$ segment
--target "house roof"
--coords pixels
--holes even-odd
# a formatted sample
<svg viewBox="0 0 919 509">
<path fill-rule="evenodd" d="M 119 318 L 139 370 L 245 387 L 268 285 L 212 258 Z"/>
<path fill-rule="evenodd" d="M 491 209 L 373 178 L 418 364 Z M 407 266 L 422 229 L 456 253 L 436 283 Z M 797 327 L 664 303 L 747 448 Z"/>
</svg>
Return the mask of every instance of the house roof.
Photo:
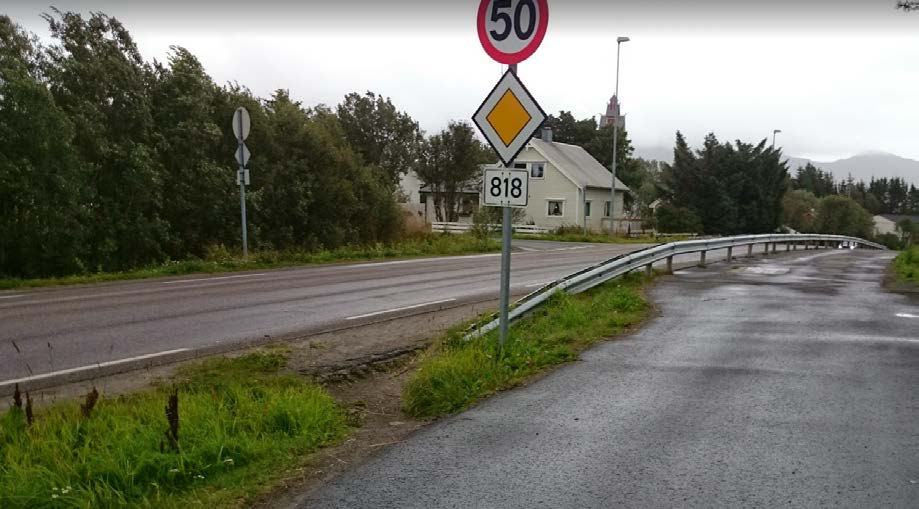
<svg viewBox="0 0 919 509">
<path fill-rule="evenodd" d="M 914 223 L 919 223 L 919 215 L 913 215 L 891 214 L 879 214 L 874 217 L 881 217 L 893 222 L 896 223 L 904 219 L 910 219 Z"/>
<path fill-rule="evenodd" d="M 535 138 L 528 143 L 579 187 L 589 187 L 605 189 L 610 189 L 610 171 L 602 165 L 582 147 L 558 142 L 548 142 Z M 617 177 L 616 182 L 616 190 L 630 191 Z"/>
</svg>

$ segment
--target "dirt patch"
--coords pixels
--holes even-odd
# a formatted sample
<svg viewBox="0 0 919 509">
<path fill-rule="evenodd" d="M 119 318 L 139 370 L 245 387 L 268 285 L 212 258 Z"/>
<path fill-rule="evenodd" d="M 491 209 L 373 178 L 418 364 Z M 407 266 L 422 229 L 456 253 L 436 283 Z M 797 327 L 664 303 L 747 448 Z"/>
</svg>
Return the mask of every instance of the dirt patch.
<svg viewBox="0 0 919 509">
<path fill-rule="evenodd" d="M 277 488 L 254 503 L 252 507 L 261 509 L 276 508 L 295 508 L 313 490 L 335 478 L 347 470 L 365 462 L 387 447 L 402 441 L 425 423 L 412 418 L 402 412 L 402 387 L 414 368 L 418 354 L 412 354 L 387 363 L 385 368 L 377 367 L 361 378 L 356 374 L 339 381 L 326 385 L 327 390 L 348 410 L 356 428 L 343 443 L 320 451 L 312 455 L 304 466 L 290 473 Z"/>
</svg>

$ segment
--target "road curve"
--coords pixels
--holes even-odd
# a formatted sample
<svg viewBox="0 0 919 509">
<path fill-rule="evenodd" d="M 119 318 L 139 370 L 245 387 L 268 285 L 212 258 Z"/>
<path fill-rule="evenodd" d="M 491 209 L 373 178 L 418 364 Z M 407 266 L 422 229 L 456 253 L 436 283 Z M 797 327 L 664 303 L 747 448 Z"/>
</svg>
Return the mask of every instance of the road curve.
<svg viewBox="0 0 919 509">
<path fill-rule="evenodd" d="M 443 307 L 495 298 L 498 293 L 499 253 L 466 256 L 339 264 L 239 273 L 167 278 L 76 287 L 0 292 L 0 394 L 12 391 L 12 381 L 54 375 L 92 375 L 98 368 L 162 358 L 213 347 L 243 345 L 267 337 L 281 339 Z M 629 244 L 584 244 L 529 241 L 515 241 L 511 284 L 516 295 L 534 291 L 538 286 L 583 267 L 647 245 Z"/>
<path fill-rule="evenodd" d="M 894 252 L 832 250 L 803 252 L 685 271 L 663 280 L 650 292 L 661 313 L 637 334 L 592 348 L 583 358 L 526 387 L 499 395 L 471 410 L 425 428 L 303 499 L 301 507 L 527 507 L 917 507 L 919 486 L 919 299 L 882 290 L 881 277 Z"/>
</svg>

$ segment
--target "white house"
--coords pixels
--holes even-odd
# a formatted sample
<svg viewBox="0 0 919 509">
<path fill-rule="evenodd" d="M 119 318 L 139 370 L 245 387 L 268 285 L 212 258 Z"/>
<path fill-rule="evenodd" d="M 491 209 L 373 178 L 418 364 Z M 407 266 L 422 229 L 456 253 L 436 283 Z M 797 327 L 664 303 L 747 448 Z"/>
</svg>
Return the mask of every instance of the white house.
<svg viewBox="0 0 919 509">
<path fill-rule="evenodd" d="M 881 235 L 889 233 L 899 234 L 896 227 L 897 223 L 905 219 L 909 219 L 915 224 L 919 224 L 919 216 L 915 215 L 882 214 L 873 216 L 874 224 L 874 231 L 875 235 Z"/>
<path fill-rule="evenodd" d="M 611 173 L 585 150 L 579 146 L 551 141 L 551 129 L 544 129 L 542 139 L 532 139 L 516 158 L 514 164 L 516 168 L 526 169 L 530 172 L 528 201 L 524 223 L 551 229 L 566 226 L 586 227 L 593 232 L 608 231 Z M 629 188 L 616 178 L 616 189 L 614 211 L 616 232 L 625 233 L 629 228 L 629 222 L 623 220 L 623 201 Z"/>
</svg>

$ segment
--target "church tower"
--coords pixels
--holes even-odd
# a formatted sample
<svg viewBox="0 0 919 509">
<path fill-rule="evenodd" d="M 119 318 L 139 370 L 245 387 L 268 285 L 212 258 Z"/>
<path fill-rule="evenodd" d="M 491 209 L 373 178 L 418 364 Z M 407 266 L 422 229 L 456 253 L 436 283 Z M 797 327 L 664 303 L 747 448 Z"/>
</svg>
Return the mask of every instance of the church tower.
<svg viewBox="0 0 919 509">
<path fill-rule="evenodd" d="M 607 106 L 606 113 L 602 117 L 602 125 L 613 125 L 619 118 L 619 128 L 625 129 L 626 125 L 626 120 L 625 115 L 620 115 L 620 105 L 617 97 L 614 94 L 610 99 Z"/>
</svg>

